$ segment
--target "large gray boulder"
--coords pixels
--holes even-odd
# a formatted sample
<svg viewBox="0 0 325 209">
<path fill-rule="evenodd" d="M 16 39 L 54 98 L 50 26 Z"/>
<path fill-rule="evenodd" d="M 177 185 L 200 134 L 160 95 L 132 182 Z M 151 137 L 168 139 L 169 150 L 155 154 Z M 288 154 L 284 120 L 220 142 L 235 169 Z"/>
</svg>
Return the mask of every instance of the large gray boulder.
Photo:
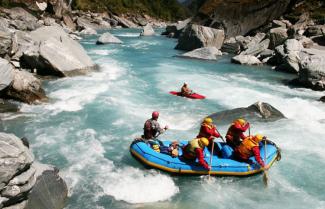
<svg viewBox="0 0 325 209">
<path fill-rule="evenodd" d="M 13 34 L 12 39 L 12 44 L 9 53 L 10 57 L 11 55 L 11 60 L 18 61 L 20 61 L 20 59 L 25 51 L 29 49 L 30 47 L 38 45 L 32 38 L 29 33 L 21 31 L 17 31 Z"/>
<path fill-rule="evenodd" d="M 278 28 L 274 28 L 270 30 L 268 35 L 270 40 L 270 44 L 269 48 L 272 49 L 276 49 L 274 48 L 284 43 L 288 38 L 287 29 L 285 28 L 280 27 Z"/>
<path fill-rule="evenodd" d="M 250 121 L 267 122 L 271 122 L 279 120 L 285 118 L 285 116 L 278 110 L 271 105 L 267 103 L 261 102 L 257 102 L 247 107 L 235 108 L 236 109 L 227 110 L 215 113 L 210 115 L 209 117 L 211 117 L 216 124 L 229 124 L 234 120 L 238 118 L 244 118 Z"/>
<path fill-rule="evenodd" d="M 108 32 L 107 32 L 103 34 L 102 34 L 97 41 L 96 44 L 119 44 L 123 43 L 122 41 Z"/>
<path fill-rule="evenodd" d="M 267 49 L 268 49 L 270 42 L 270 40 L 268 39 L 264 39 L 264 40 L 260 42 L 253 45 L 249 44 L 248 48 L 244 51 L 239 54 L 244 55 L 252 55 L 256 56 L 259 55 L 259 54 Z"/>
<path fill-rule="evenodd" d="M 0 168 L 1 172 L 0 179 L 0 190 L 3 190 L 12 178 L 18 174 L 29 168 L 28 167 L 33 163 L 34 157 L 27 147 L 25 147 L 19 138 L 12 134 L 0 133 Z"/>
<path fill-rule="evenodd" d="M 117 20 L 117 23 L 118 25 L 123 27 L 124 28 L 137 28 L 138 26 L 132 22 L 123 17 L 119 17 L 114 15 L 112 17 L 116 22 Z"/>
<path fill-rule="evenodd" d="M 302 60 L 301 64 L 301 68 L 299 72 L 299 76 L 298 80 L 300 85 L 316 90 L 325 90 L 325 56 L 319 55 L 309 55 L 311 56 L 307 56 Z"/>
<path fill-rule="evenodd" d="M 8 89 L 6 92 L 6 97 L 7 97 L 23 102 L 31 104 L 31 103 L 35 103 L 37 102 L 46 100 L 47 98 L 43 89 L 41 85 L 41 81 L 32 74 L 26 71 L 14 70 L 14 76 L 12 84 Z"/>
<path fill-rule="evenodd" d="M 263 63 L 256 57 L 252 55 L 238 55 L 234 57 L 231 60 L 232 63 L 244 65 L 259 65 Z"/>
<path fill-rule="evenodd" d="M 215 47 L 218 49 L 220 49 L 223 43 L 225 37 L 224 32 L 223 30 L 216 29 L 199 25 L 193 24 L 188 24 L 180 36 L 178 40 L 178 45 L 174 48 L 188 51 L 193 50 L 198 48 L 207 47 Z"/>
<path fill-rule="evenodd" d="M 54 26 L 45 26 L 29 33 L 34 41 L 39 44 L 29 48 L 23 55 L 23 61 L 24 65 L 31 69 L 36 68 L 38 73 L 44 75 L 54 75 L 62 77 L 67 76 L 71 76 L 80 74 L 84 74 L 91 70 L 95 69 L 95 65 L 81 45 L 77 42 L 69 37 L 63 30 L 62 28 Z"/>
<path fill-rule="evenodd" d="M 177 56 L 185 58 L 199 59 L 210 60 L 215 60 L 222 55 L 222 52 L 215 47 L 205 47 L 203 48 L 196 49 L 194 50 Z"/>
<path fill-rule="evenodd" d="M 150 24 L 146 24 L 148 25 L 144 26 L 140 34 L 140 36 L 151 36 L 155 34 L 155 32 L 151 25 Z"/>
<path fill-rule="evenodd" d="M 25 139 L 20 139 L 14 135 L 0 132 L 0 166 L 1 170 L 0 175 L 0 208 L 15 209 L 60 209 L 64 207 L 65 200 L 66 200 L 68 191 L 67 186 L 63 179 L 58 175 L 58 170 L 54 167 L 36 162 L 33 162 L 34 158 L 32 153 L 28 148 L 28 141 Z"/>
<path fill-rule="evenodd" d="M 232 37 L 230 38 L 225 40 L 222 46 L 221 51 L 224 52 L 232 54 L 238 54 L 241 50 L 241 44 L 235 39 L 237 38 Z"/>
<path fill-rule="evenodd" d="M 9 86 L 12 82 L 14 77 L 13 68 L 7 60 L 0 58 L 0 92 Z"/>
<path fill-rule="evenodd" d="M 14 28 L 20 30 L 27 30 L 31 31 L 36 29 L 36 28 L 40 27 L 40 24 L 37 23 L 38 19 L 34 16 L 22 8 L 18 7 L 13 7 L 15 8 L 7 9 L 1 9 L 1 13 L 2 12 L 7 15 L 11 19 L 9 25 Z"/>
<path fill-rule="evenodd" d="M 179 22 L 169 25 L 167 25 L 166 30 L 166 31 L 162 33 L 162 35 L 166 35 L 171 38 L 179 38 L 180 35 L 184 28 L 191 22 L 192 18 L 188 18 L 188 19 L 181 21 L 177 21 Z"/>
</svg>

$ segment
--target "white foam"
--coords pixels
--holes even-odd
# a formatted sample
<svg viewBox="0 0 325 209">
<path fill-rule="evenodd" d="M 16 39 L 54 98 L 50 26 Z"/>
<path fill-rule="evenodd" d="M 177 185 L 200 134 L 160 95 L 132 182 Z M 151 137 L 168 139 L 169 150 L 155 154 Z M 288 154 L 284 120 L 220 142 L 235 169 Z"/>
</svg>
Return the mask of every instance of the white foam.
<svg viewBox="0 0 325 209">
<path fill-rule="evenodd" d="M 105 56 L 113 54 L 117 52 L 119 50 L 115 49 L 109 50 L 105 49 L 107 50 L 101 49 L 103 50 L 95 49 L 97 50 L 92 50 L 88 53 L 91 54 L 93 54 Z"/>
<path fill-rule="evenodd" d="M 119 34 L 114 34 L 115 36 L 120 37 L 139 37 L 140 35 L 140 33 L 121 33 Z"/>
<path fill-rule="evenodd" d="M 132 204 L 139 203 L 147 203 L 167 200 L 179 192 L 179 188 L 176 186 L 171 177 L 154 172 L 151 173 L 130 167 L 125 167 L 127 168 L 119 169 L 115 172 L 111 172 L 107 174 L 107 178 L 101 180 L 103 189 L 105 193 L 112 196 L 117 200 L 122 200 Z"/>
</svg>

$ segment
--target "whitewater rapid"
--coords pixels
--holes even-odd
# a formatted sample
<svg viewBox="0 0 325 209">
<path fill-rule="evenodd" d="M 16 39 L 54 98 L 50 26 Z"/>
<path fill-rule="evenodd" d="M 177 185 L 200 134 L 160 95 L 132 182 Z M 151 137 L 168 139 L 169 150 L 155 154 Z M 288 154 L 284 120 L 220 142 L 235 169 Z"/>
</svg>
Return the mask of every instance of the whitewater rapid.
<svg viewBox="0 0 325 209">
<path fill-rule="evenodd" d="M 56 165 L 60 170 L 70 189 L 66 209 L 101 208 L 201 208 L 205 209 L 218 208 L 250 208 L 255 207 L 268 209 L 277 208 L 310 208 L 321 209 L 325 208 L 324 180 L 325 172 L 325 140 L 325 105 L 317 101 L 324 93 L 305 89 L 296 89 L 286 86 L 282 80 L 293 78 L 289 75 L 274 72 L 267 67 L 250 67 L 230 64 L 228 56 L 215 62 L 183 59 L 175 57 L 178 51 L 174 50 L 175 41 L 158 35 L 151 37 L 138 37 L 139 30 L 114 30 L 110 31 L 125 42 L 120 45 L 111 45 L 95 46 L 96 36 L 87 37 L 81 41 L 88 53 L 99 66 L 99 71 L 83 76 L 45 81 L 45 90 L 50 99 L 49 103 L 34 106 L 23 104 L 19 114 L 4 114 L 2 123 L 5 131 L 29 138 L 37 160 Z M 253 133 L 258 132 L 266 135 L 282 149 L 282 160 L 274 165 L 269 172 L 270 183 L 268 188 L 264 189 L 260 175 L 247 178 L 219 177 L 211 184 L 198 177 L 179 177 L 155 170 L 148 170 L 130 156 L 128 148 L 133 138 L 141 135 L 144 121 L 149 118 L 152 111 L 160 111 L 160 121 L 162 125 L 169 125 L 170 129 L 160 138 L 172 140 L 188 140 L 196 136 L 201 118 L 214 112 L 233 108 L 249 106 L 257 101 L 267 102 L 281 111 L 288 118 L 276 122 L 251 124 Z M 168 92 L 179 88 L 186 81 L 194 91 L 207 96 L 207 100 L 195 101 L 169 95 Z M 220 131 L 224 136 L 228 125 L 217 125 Z"/>
</svg>

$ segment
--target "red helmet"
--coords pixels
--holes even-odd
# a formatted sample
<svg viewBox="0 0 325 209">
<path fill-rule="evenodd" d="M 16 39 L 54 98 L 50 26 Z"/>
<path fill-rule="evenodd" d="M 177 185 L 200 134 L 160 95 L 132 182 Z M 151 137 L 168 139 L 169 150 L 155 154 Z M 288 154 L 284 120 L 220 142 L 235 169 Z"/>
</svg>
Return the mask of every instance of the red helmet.
<svg viewBox="0 0 325 209">
<path fill-rule="evenodd" d="M 152 118 L 154 119 L 158 119 L 159 115 L 159 112 L 158 111 L 154 111 L 153 113 L 152 111 Z"/>
</svg>

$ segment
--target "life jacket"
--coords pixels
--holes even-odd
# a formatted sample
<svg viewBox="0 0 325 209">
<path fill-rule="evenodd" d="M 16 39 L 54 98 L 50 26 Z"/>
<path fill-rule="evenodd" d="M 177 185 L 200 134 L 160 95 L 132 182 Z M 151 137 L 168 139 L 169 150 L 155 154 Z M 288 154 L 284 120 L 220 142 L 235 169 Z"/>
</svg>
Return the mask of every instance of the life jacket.
<svg viewBox="0 0 325 209">
<path fill-rule="evenodd" d="M 206 133 L 202 127 L 206 127 L 211 130 L 212 129 L 215 127 L 212 125 L 210 125 L 206 123 L 202 123 L 201 126 L 199 134 L 197 137 L 199 138 L 204 137 L 209 139 L 211 136 L 211 134 L 210 133 Z"/>
<path fill-rule="evenodd" d="M 188 144 L 186 147 L 186 152 L 194 157 L 196 157 L 196 154 L 195 149 L 199 148 L 202 149 L 205 147 L 201 147 L 199 142 L 199 138 L 194 138 L 196 139 L 192 139 Z"/>
<path fill-rule="evenodd" d="M 251 137 L 246 137 L 242 142 L 236 149 L 236 151 L 240 156 L 242 158 L 246 160 L 247 159 L 253 155 L 252 148 L 258 146 L 259 146 L 258 142 L 254 141 L 253 136 L 249 136 Z"/>
<path fill-rule="evenodd" d="M 232 123 L 227 132 L 226 136 L 227 140 L 229 137 L 229 140 L 233 140 L 233 138 L 238 138 L 239 141 L 240 135 L 242 132 L 242 131 L 237 129 L 235 125 L 238 125 L 234 123 Z"/>
</svg>

